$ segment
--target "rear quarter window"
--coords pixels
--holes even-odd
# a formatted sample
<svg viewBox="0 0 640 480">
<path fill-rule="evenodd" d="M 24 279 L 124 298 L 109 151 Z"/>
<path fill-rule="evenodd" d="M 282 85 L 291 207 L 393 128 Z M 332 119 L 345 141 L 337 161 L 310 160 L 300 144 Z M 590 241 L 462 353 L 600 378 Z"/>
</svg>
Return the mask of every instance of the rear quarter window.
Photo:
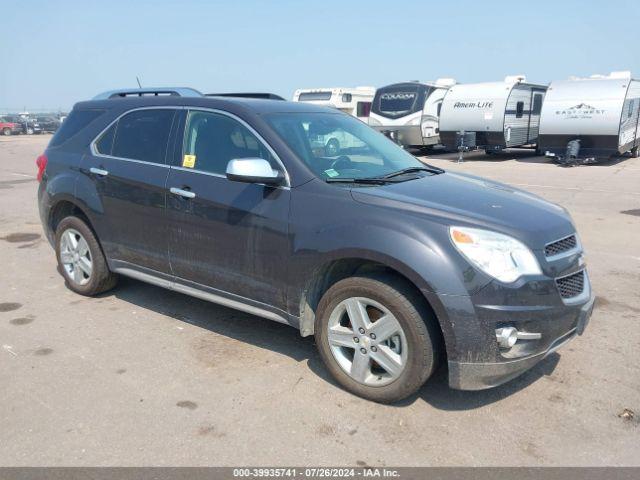
<svg viewBox="0 0 640 480">
<path fill-rule="evenodd" d="M 104 110 L 73 110 L 65 120 L 55 134 L 49 143 L 49 147 L 55 147 L 61 145 L 95 120 L 105 112 Z"/>
</svg>

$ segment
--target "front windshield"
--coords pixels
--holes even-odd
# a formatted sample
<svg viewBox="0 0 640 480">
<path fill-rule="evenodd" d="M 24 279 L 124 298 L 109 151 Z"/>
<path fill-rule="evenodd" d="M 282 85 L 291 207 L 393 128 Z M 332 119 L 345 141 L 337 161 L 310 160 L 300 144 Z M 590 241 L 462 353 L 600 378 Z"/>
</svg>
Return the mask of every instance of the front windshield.
<svg viewBox="0 0 640 480">
<path fill-rule="evenodd" d="M 408 168 L 423 167 L 421 162 L 381 134 L 375 131 L 359 120 L 344 114 L 325 112 L 287 113 L 271 114 L 264 116 L 270 124 L 281 136 L 290 148 L 306 163 L 317 176 L 325 180 L 334 179 L 360 179 L 380 177 Z"/>
</svg>

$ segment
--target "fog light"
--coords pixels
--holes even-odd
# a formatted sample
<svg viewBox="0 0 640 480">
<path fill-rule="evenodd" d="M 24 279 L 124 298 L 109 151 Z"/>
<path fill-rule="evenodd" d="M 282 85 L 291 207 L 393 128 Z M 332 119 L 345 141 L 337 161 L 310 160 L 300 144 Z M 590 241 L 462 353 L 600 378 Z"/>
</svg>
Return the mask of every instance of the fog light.
<svg viewBox="0 0 640 480">
<path fill-rule="evenodd" d="M 518 339 L 518 332 L 516 328 L 512 327 L 505 327 L 496 329 L 496 338 L 498 343 L 501 348 L 510 348 L 514 346 Z"/>
<path fill-rule="evenodd" d="M 515 327 L 505 327 L 496 329 L 496 338 L 498 343 L 501 348 L 512 348 L 518 340 L 537 340 L 541 338 L 541 333 L 525 332 L 518 331 Z"/>
</svg>

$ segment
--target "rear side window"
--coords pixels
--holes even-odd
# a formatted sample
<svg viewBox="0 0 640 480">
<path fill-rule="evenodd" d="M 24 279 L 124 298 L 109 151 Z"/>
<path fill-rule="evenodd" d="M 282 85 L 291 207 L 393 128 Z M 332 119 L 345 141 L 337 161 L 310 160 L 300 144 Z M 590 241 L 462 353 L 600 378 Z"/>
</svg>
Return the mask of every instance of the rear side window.
<svg viewBox="0 0 640 480">
<path fill-rule="evenodd" d="M 96 143 L 96 150 L 101 154 L 108 155 L 112 155 L 113 141 L 115 137 L 115 133 L 117 126 L 117 121 L 105 132 L 101 135 L 99 139 Z"/>
<path fill-rule="evenodd" d="M 49 143 L 49 147 L 55 147 L 61 145 L 104 113 L 104 110 L 73 110 L 65 120 Z"/>
<path fill-rule="evenodd" d="M 161 164 L 165 164 L 165 155 L 174 114 L 174 109 L 150 109 L 135 111 L 127 114 L 118 120 L 113 136 L 111 155 L 117 157 Z M 102 149 L 108 150 L 109 138 L 113 133 L 108 130 L 98 142 L 97 146 L 100 153 L 105 153 Z"/>
<path fill-rule="evenodd" d="M 523 117 L 524 109 L 524 102 L 520 101 L 516 103 L 516 118 L 520 118 Z"/>
</svg>

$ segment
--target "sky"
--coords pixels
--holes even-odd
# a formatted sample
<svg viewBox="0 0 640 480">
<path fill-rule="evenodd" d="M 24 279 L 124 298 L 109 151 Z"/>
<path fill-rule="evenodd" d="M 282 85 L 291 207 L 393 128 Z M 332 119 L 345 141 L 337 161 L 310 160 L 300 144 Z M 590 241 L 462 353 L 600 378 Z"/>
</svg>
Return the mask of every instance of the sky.
<svg viewBox="0 0 640 480">
<path fill-rule="evenodd" d="M 290 98 L 296 88 L 372 85 L 380 86 L 401 81 L 453 77 L 459 82 L 495 81 L 511 74 L 525 74 L 529 81 L 544 83 L 572 75 L 585 76 L 617 70 L 631 70 L 635 77 L 640 76 L 640 4 L 638 0 L 517 2 L 513 1 L 344 1 L 259 1 L 239 0 L 215 1 L 163 0 L 55 1 L 5 1 L 0 12 L 0 112 L 43 109 L 68 109 L 77 101 L 88 99 L 103 91 L 136 86 L 136 75 L 144 86 L 191 86 L 203 92 L 266 91 Z"/>
</svg>

